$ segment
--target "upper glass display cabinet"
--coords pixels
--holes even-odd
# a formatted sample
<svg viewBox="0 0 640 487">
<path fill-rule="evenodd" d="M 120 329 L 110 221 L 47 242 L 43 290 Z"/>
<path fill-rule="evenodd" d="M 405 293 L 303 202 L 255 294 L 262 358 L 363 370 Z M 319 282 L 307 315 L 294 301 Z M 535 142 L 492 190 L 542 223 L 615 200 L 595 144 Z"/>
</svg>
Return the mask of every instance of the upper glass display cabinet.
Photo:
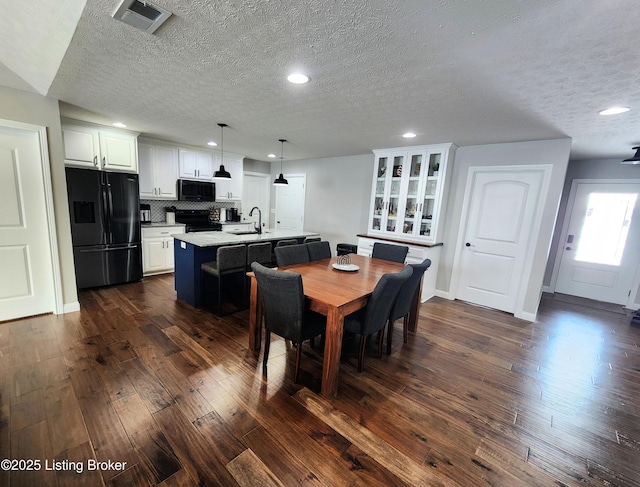
<svg viewBox="0 0 640 487">
<path fill-rule="evenodd" d="M 374 150 L 375 157 L 369 225 L 368 232 L 372 234 L 384 235 L 402 240 L 437 243 L 440 232 L 439 214 L 443 205 L 444 187 L 447 182 L 448 166 L 455 149 L 454 144 L 441 144 L 430 146 L 418 146 L 402 148 Z"/>
</svg>

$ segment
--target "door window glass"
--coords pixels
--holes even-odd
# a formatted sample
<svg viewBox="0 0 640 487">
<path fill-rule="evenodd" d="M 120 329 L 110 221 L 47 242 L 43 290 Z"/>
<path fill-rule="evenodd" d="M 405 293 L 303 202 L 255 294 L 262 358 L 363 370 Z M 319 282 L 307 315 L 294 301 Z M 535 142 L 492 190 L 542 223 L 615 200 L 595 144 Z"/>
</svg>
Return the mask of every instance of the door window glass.
<svg viewBox="0 0 640 487">
<path fill-rule="evenodd" d="M 576 252 L 575 260 L 592 263 L 619 266 L 621 261 L 634 208 L 638 194 L 600 193 L 589 193 L 587 208 Z"/>
</svg>

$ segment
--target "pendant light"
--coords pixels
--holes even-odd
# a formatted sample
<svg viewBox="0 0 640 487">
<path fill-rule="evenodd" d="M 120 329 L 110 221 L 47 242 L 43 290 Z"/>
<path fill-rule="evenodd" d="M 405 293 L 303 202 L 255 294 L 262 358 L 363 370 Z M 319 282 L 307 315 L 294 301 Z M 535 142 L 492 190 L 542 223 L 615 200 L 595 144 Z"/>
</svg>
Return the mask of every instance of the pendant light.
<svg viewBox="0 0 640 487">
<path fill-rule="evenodd" d="M 224 163 L 223 139 L 223 134 L 224 128 L 228 125 L 224 123 L 217 123 L 221 128 L 221 162 L 219 170 L 215 171 L 213 178 L 216 179 L 231 179 L 231 176 L 229 172 L 225 170 Z"/>
<path fill-rule="evenodd" d="M 621 161 L 621 164 L 634 164 L 632 165 L 640 164 L 640 146 L 636 146 L 631 149 L 636 150 L 636 154 L 632 157 Z"/>
<path fill-rule="evenodd" d="M 282 170 L 283 152 L 284 143 L 286 142 L 286 139 L 279 139 L 279 142 L 281 142 L 281 154 L 280 159 L 281 167 L 281 171 L 278 177 L 274 180 L 273 185 L 278 186 L 288 185 L 288 182 L 283 176 Z"/>
</svg>

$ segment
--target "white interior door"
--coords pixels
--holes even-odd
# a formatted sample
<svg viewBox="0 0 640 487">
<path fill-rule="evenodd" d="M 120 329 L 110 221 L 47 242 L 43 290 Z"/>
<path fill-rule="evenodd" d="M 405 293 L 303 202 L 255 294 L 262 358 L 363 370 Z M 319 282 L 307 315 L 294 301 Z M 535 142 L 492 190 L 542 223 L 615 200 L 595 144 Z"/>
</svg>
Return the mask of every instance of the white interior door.
<svg viewBox="0 0 640 487">
<path fill-rule="evenodd" d="M 35 131 L 0 125 L 0 270 L 0 321 L 51 312 L 56 309 L 55 287 L 49 236 L 42 157 L 39 133 Z"/>
<path fill-rule="evenodd" d="M 245 172 L 243 180 L 242 201 L 242 222 L 251 222 L 258 223 L 258 217 L 257 213 L 250 217 L 249 214 L 252 208 L 257 207 L 261 210 L 263 229 L 269 224 L 270 190 L 270 175 L 265 174 L 249 173 Z"/>
<path fill-rule="evenodd" d="M 471 169 L 464 205 L 466 216 L 461 227 L 462 241 L 458 243 L 457 258 L 459 279 L 455 298 L 508 312 L 514 312 L 525 267 L 530 240 L 533 235 L 545 173 L 544 169 L 529 170 L 524 166 L 520 170 L 484 170 L 480 168 Z"/>
<path fill-rule="evenodd" d="M 622 182 L 618 183 L 576 183 L 572 188 L 567 213 L 569 220 L 567 230 L 564 234 L 564 243 L 555 291 L 561 293 L 607 302 L 625 305 L 629 299 L 640 255 L 640 224 L 633 217 L 640 204 L 640 184 Z"/>
<path fill-rule="evenodd" d="M 275 228 L 282 230 L 302 231 L 304 226 L 305 195 L 306 181 L 306 175 L 286 175 L 285 177 L 288 181 L 288 185 L 284 186 L 276 186 L 276 223 Z"/>
</svg>

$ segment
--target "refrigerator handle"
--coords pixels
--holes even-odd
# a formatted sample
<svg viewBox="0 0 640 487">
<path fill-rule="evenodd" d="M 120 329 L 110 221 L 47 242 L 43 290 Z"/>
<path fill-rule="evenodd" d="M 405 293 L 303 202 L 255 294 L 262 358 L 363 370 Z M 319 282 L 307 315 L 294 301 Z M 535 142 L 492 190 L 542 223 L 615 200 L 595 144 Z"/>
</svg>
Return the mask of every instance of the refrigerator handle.
<svg viewBox="0 0 640 487">
<path fill-rule="evenodd" d="M 109 210 L 109 203 L 107 193 L 108 189 L 105 176 L 103 172 L 101 175 L 101 192 L 103 211 L 103 226 L 105 233 L 105 237 L 106 243 L 111 243 L 110 235 L 111 231 L 110 225 Z"/>
<path fill-rule="evenodd" d="M 113 201 L 111 185 L 107 180 L 107 185 L 106 183 L 107 188 L 108 200 L 108 212 L 109 230 L 108 228 L 109 234 L 109 243 L 113 243 L 113 234 L 111 226 L 111 223 L 113 219 Z"/>
</svg>

